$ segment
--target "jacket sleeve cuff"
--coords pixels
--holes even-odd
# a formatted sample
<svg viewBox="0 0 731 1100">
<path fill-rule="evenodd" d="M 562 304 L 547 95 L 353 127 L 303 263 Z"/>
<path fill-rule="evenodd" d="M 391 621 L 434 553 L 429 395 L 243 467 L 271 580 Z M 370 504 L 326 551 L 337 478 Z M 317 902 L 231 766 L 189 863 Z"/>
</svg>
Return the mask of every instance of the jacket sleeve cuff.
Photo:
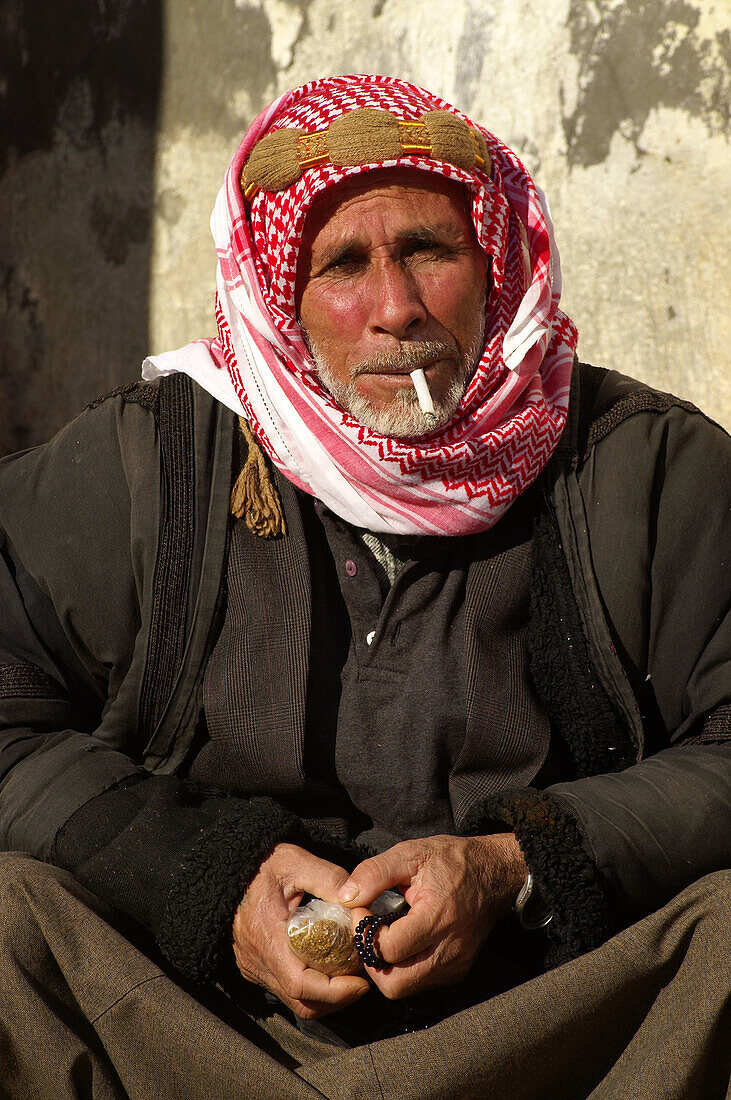
<svg viewBox="0 0 731 1100">
<path fill-rule="evenodd" d="M 263 860 L 278 843 L 287 841 L 305 845 L 308 837 L 300 822 L 270 799 L 253 798 L 244 802 L 245 810 L 242 814 L 225 818 L 208 827 L 180 861 L 177 873 L 167 897 L 156 939 L 163 954 L 187 978 L 199 984 L 214 980 L 231 946 L 233 918 L 245 892 Z"/>
<path fill-rule="evenodd" d="M 367 853 L 354 844 L 338 845 L 325 829 L 306 824 L 270 798 L 237 799 L 244 810 L 240 815 L 221 820 L 204 831 L 182 860 L 166 902 L 156 939 L 162 953 L 185 977 L 199 984 L 210 983 L 219 977 L 225 978 L 224 963 L 235 966 L 231 950 L 233 921 L 237 908 L 261 863 L 279 842 L 295 843 L 323 859 L 352 870 Z"/>
<path fill-rule="evenodd" d="M 339 863 L 336 849 L 317 844 L 301 820 L 267 797 L 238 797 L 171 776 L 151 776 L 142 772 L 89 801 L 70 818 L 56 838 L 53 860 L 73 873 L 82 884 L 154 938 L 156 945 L 184 978 L 202 984 L 216 979 L 230 938 L 236 908 L 262 860 L 282 841 L 294 842 Z"/>
<path fill-rule="evenodd" d="M 534 881 L 554 917 L 544 930 L 549 944 L 544 964 L 554 966 L 595 948 L 609 937 L 614 930 L 608 893 L 577 820 L 564 800 L 532 788 L 504 791 L 480 803 L 462 825 L 463 835 L 480 835 L 509 830 L 515 833 Z"/>
</svg>

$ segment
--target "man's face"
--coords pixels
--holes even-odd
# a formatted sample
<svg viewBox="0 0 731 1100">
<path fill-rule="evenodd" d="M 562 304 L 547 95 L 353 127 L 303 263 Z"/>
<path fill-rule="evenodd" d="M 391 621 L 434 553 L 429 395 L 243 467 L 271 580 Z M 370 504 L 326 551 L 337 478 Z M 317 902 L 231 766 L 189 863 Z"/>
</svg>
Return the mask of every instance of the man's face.
<svg viewBox="0 0 731 1100">
<path fill-rule="evenodd" d="M 360 422 L 383 435 L 401 438 L 420 435 L 433 429 L 419 409 L 409 372 L 422 365 L 436 409 L 438 426 L 448 422 L 456 410 L 483 350 L 488 260 L 479 245 L 468 210 L 465 188 L 443 177 L 406 169 L 387 169 L 348 180 L 324 192 L 308 212 L 299 256 L 296 286 L 297 315 L 322 382 L 338 402 Z"/>
</svg>

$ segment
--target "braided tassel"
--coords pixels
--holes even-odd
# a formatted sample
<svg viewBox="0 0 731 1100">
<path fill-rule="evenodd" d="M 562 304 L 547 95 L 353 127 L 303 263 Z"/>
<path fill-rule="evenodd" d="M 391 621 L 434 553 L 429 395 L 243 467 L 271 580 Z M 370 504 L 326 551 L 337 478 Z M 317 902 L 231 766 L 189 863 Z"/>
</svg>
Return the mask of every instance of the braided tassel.
<svg viewBox="0 0 731 1100">
<path fill-rule="evenodd" d="M 237 518 L 243 518 L 248 528 L 254 535 L 264 538 L 275 538 L 286 534 L 286 525 L 280 497 L 273 483 L 262 452 L 247 422 L 243 417 L 239 417 L 239 426 L 247 448 L 246 458 L 232 489 L 230 501 L 230 512 Z"/>
</svg>

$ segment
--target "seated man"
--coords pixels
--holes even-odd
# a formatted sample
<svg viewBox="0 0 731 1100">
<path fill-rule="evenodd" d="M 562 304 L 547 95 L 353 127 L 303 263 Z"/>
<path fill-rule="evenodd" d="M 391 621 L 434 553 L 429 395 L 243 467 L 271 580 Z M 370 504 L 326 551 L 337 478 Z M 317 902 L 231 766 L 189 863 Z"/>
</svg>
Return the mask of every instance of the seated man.
<svg viewBox="0 0 731 1100">
<path fill-rule="evenodd" d="M 545 202 L 520 162 L 500 141 L 439 98 L 394 78 L 352 76 L 316 81 L 283 96 L 254 122 L 230 166 L 211 221 L 218 256 L 217 337 L 145 361 L 145 379 L 92 404 L 49 444 L 1 463 L 0 828 L 3 856 L 2 1084 L 8 1095 L 172 1097 L 284 1096 L 722 1096 L 727 1072 L 720 1018 L 729 983 L 725 946 L 729 853 L 729 694 L 727 437 L 691 405 L 575 359 L 576 327 L 559 309 L 560 267 Z M 287 944 L 287 919 L 306 894 L 345 904 L 357 925 L 384 889 L 401 889 L 411 909 L 375 935 L 359 974 L 327 976 L 301 962 Z"/>
</svg>

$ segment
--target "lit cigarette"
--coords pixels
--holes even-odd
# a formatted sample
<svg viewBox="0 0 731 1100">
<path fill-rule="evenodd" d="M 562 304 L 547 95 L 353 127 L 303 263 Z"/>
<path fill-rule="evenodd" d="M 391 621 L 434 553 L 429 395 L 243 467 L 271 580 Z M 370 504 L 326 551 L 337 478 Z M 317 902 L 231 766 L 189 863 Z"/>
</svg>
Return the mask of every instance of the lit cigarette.
<svg viewBox="0 0 731 1100">
<path fill-rule="evenodd" d="M 420 408 L 426 419 L 434 424 L 437 418 L 435 413 L 433 401 L 428 387 L 423 368 L 418 368 L 409 374 L 415 388 Z"/>
</svg>

